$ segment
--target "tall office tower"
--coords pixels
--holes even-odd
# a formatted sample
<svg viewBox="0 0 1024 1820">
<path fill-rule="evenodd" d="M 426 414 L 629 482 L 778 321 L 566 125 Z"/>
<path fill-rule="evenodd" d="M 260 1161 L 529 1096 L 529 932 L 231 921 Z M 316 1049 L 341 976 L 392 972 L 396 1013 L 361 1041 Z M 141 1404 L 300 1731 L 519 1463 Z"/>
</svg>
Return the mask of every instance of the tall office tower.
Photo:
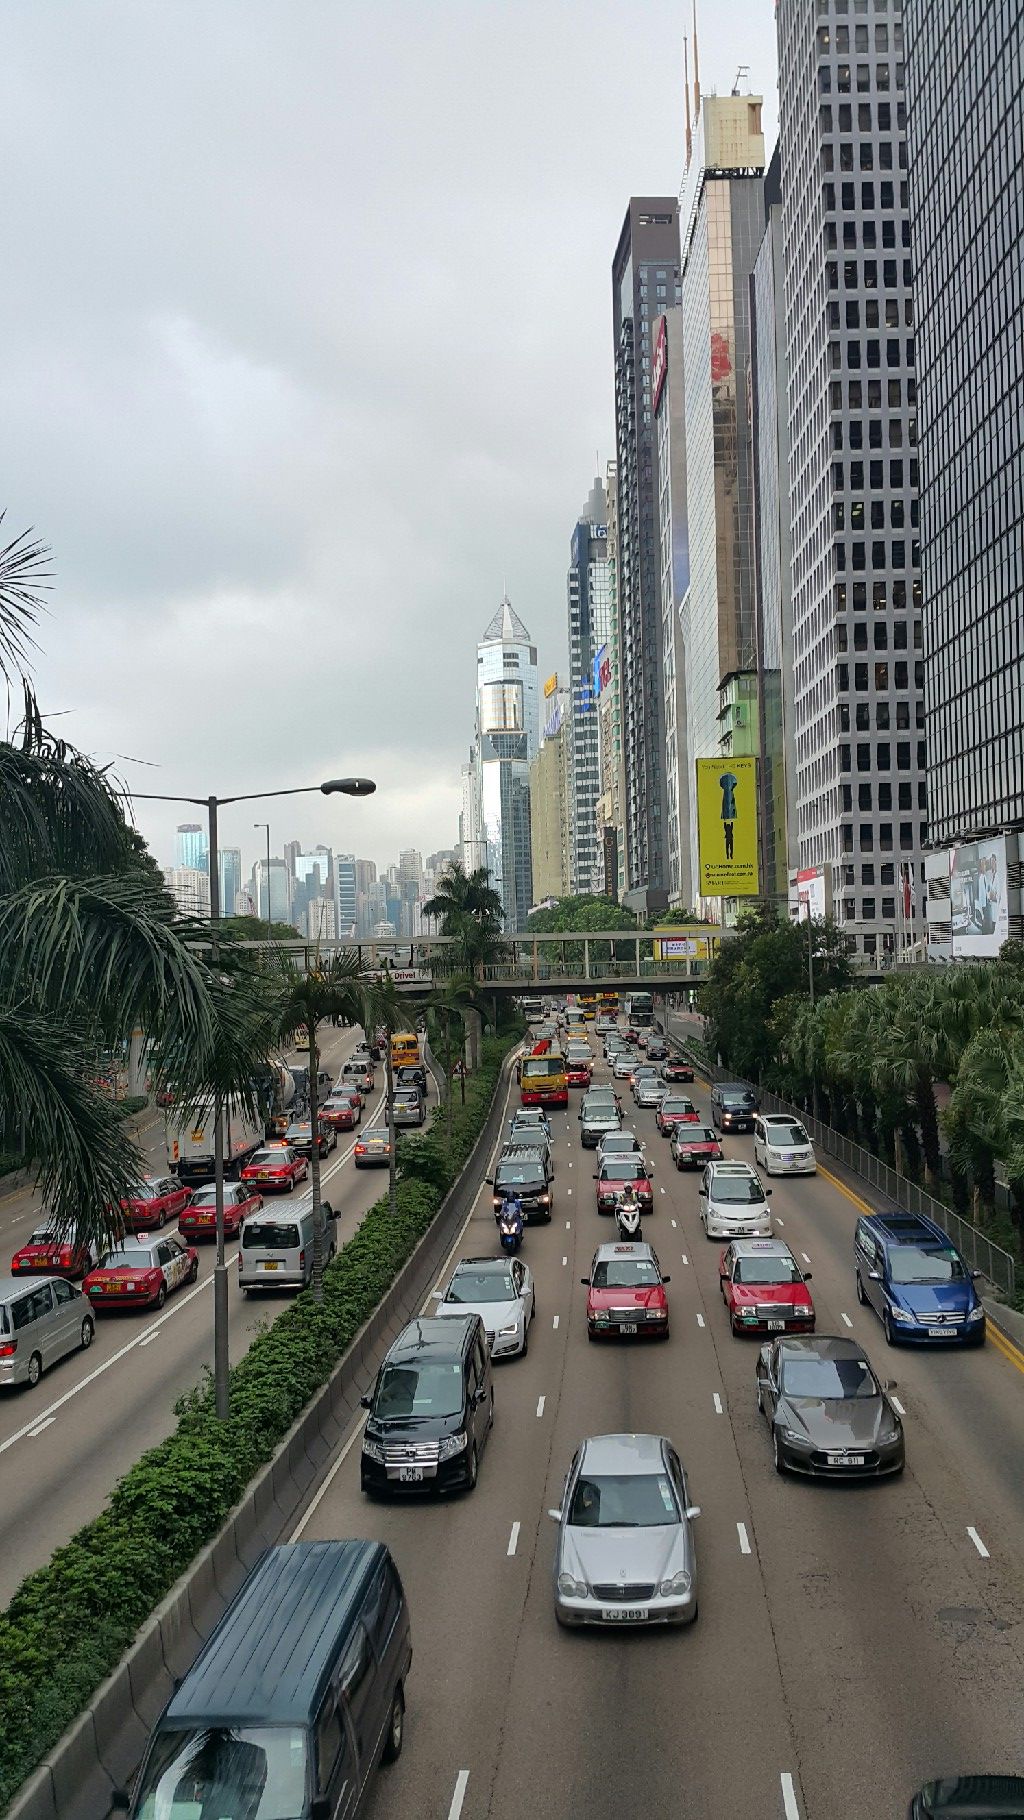
<svg viewBox="0 0 1024 1820">
<path fill-rule="evenodd" d="M 613 260 L 613 331 L 618 492 L 616 580 L 622 686 L 622 732 L 625 781 L 626 884 L 623 900 L 633 910 L 658 909 L 667 905 L 664 788 L 663 679 L 653 421 L 650 396 L 653 327 L 668 305 L 678 301 L 679 265 L 679 217 L 676 197 L 631 198 Z"/>
<path fill-rule="evenodd" d="M 617 463 L 610 461 L 606 465 L 605 488 L 608 529 L 607 547 L 610 633 L 609 643 L 610 681 L 601 691 L 598 704 L 600 781 L 601 789 L 598 805 L 598 832 L 601 850 L 603 894 L 616 902 L 626 888 L 626 849 L 624 819 L 625 790 L 622 731 L 622 678 L 620 648 L 620 615 L 618 601 L 618 494 Z"/>
<path fill-rule="evenodd" d="M 468 760 L 461 766 L 460 775 L 461 803 L 459 819 L 459 856 L 464 870 L 469 874 L 487 865 L 486 848 L 483 833 L 483 813 L 480 792 L 480 773 L 477 758 L 476 742 L 470 748 Z"/>
<path fill-rule="evenodd" d="M 502 899 L 506 929 L 513 931 L 525 927 L 532 891 L 530 836 L 529 766 L 538 749 L 539 692 L 536 648 L 506 596 L 488 625 L 477 649 L 476 723 L 474 749 L 482 842 L 491 885 Z"/>
<path fill-rule="evenodd" d="M 686 694 L 688 821 L 691 879 L 698 894 L 696 759 L 757 755 L 751 464 L 747 432 L 749 343 L 749 279 L 763 232 L 765 159 L 760 96 L 701 97 L 695 82 L 695 114 L 680 199 L 682 341 L 685 349 L 684 399 L 689 566 L 688 585 L 680 606 Z M 730 913 L 720 899 L 710 898 L 702 905 L 708 914 Z"/>
<path fill-rule="evenodd" d="M 417 884 L 421 881 L 423 873 L 422 853 L 418 850 L 411 849 L 401 851 L 399 857 L 399 877 L 403 882 L 411 881 Z"/>
<path fill-rule="evenodd" d="M 672 305 L 657 321 L 652 368 L 651 402 L 655 423 L 659 540 L 659 587 L 661 604 L 667 875 L 669 903 L 674 908 L 691 908 L 693 896 L 690 844 L 689 746 L 686 721 L 685 668 L 680 615 L 689 587 L 684 361 L 681 305 Z"/>
<path fill-rule="evenodd" d="M 233 913 L 235 898 L 242 886 L 242 862 L 240 849 L 233 847 L 219 847 L 219 881 L 221 914 L 228 917 Z"/>
<path fill-rule="evenodd" d="M 297 839 L 284 843 L 283 854 L 286 867 L 291 875 L 295 876 L 296 857 L 302 852 L 302 843 Z"/>
<path fill-rule="evenodd" d="M 292 879 L 283 858 L 272 857 L 270 862 L 269 887 L 270 920 L 290 923 L 292 916 Z M 268 916 L 268 879 L 266 858 L 256 860 L 252 873 L 257 916 L 265 922 Z"/>
<path fill-rule="evenodd" d="M 1024 173 L 1021 102 L 1024 87 L 1024 13 L 1018 0 L 905 0 L 909 173 L 916 330 L 920 372 L 920 431 L 925 699 L 930 840 L 948 847 L 974 836 L 1024 831 L 1024 623 L 1020 604 L 1024 565 Z M 902 58 L 898 18 L 889 21 L 894 57 Z"/>
<path fill-rule="evenodd" d="M 336 927 L 339 937 L 354 934 L 358 928 L 357 881 L 357 862 L 354 854 L 336 854 L 334 861 L 334 896 Z"/>
<path fill-rule="evenodd" d="M 312 941 L 322 941 L 333 940 L 338 934 L 335 903 L 329 896 L 315 895 L 310 897 L 303 913 L 302 924 L 303 931 Z"/>
<path fill-rule="evenodd" d="M 175 900 L 179 911 L 184 916 L 208 918 L 210 914 L 210 882 L 208 869 L 181 866 L 163 869 L 164 883 Z"/>
<path fill-rule="evenodd" d="M 332 870 L 332 856 L 330 850 L 320 847 L 311 852 L 299 852 L 294 855 L 292 870 L 292 917 L 298 926 L 304 926 L 304 916 L 307 906 L 316 898 L 329 897 L 333 891 Z"/>
<path fill-rule="evenodd" d="M 175 848 L 176 852 L 176 869 L 208 871 L 208 837 L 206 829 L 198 824 L 182 824 L 177 827 Z"/>
<path fill-rule="evenodd" d="M 750 431 L 754 511 L 755 628 L 760 726 L 759 811 L 761 893 L 786 913 L 790 875 L 798 866 L 794 785 L 795 745 L 793 679 L 792 574 L 787 411 L 786 328 L 783 310 L 781 178 L 780 149 L 776 147 L 765 180 L 766 228 L 750 280 Z"/>
<path fill-rule="evenodd" d="M 573 531 L 567 586 L 571 710 L 567 730 L 569 775 L 568 828 L 570 890 L 575 894 L 601 893 L 604 887 L 603 855 L 598 836 L 598 801 L 600 794 L 599 732 L 598 711 L 602 682 L 610 683 L 611 604 L 607 552 L 607 511 L 604 484 L 598 476 Z"/>
<path fill-rule="evenodd" d="M 906 165 L 902 7 L 893 0 L 884 13 L 849 13 L 845 0 L 778 0 L 783 249 L 793 578 L 797 830 L 801 867 L 830 869 L 835 910 L 866 954 L 911 942 L 919 916 L 920 894 L 897 895 L 897 874 L 916 882 L 927 832 L 917 452 L 917 408 Z"/>
<path fill-rule="evenodd" d="M 555 677 L 555 686 L 545 698 L 546 716 L 540 748 L 529 771 L 532 866 L 532 904 L 537 905 L 547 899 L 565 897 L 572 889 L 570 874 L 570 818 L 571 770 L 568 741 L 571 718 L 571 697 L 569 691 L 559 686 Z"/>
</svg>

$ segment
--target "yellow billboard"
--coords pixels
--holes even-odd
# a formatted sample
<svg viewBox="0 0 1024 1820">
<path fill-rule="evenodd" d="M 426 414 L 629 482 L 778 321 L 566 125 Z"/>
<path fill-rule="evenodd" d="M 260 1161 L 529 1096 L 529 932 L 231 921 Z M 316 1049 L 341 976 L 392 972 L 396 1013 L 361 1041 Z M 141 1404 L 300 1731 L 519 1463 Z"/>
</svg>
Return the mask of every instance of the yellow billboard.
<svg viewBox="0 0 1024 1820">
<path fill-rule="evenodd" d="M 653 957 L 656 962 L 702 960 L 713 958 L 712 942 L 717 940 L 720 931 L 697 924 L 675 924 L 654 928 Z"/>
<path fill-rule="evenodd" d="M 697 758 L 696 762 L 699 874 L 699 892 L 706 897 L 757 896 L 759 891 L 758 854 L 758 813 L 756 759 L 752 757 Z"/>
<path fill-rule="evenodd" d="M 551 675 L 544 684 L 543 689 L 544 698 L 547 699 L 556 692 L 558 685 L 558 677 L 557 672 Z"/>
</svg>

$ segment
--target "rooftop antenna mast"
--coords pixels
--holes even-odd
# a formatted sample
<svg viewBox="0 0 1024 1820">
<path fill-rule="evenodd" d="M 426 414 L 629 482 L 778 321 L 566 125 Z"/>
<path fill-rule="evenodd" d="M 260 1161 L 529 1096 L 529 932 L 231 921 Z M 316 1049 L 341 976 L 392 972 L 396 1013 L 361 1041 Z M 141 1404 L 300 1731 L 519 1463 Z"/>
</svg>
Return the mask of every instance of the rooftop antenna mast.
<svg viewBox="0 0 1024 1820">
<path fill-rule="evenodd" d="M 689 169 L 692 156 L 692 141 L 688 55 L 688 39 L 684 37 L 684 77 L 685 99 L 685 114 L 686 126 L 685 130 L 686 168 Z"/>
<path fill-rule="evenodd" d="M 697 27 L 697 15 L 696 0 L 693 0 L 693 31 L 694 53 L 694 121 L 699 117 L 700 105 L 699 57 Z"/>
<path fill-rule="evenodd" d="M 740 95 L 741 91 L 741 82 L 746 81 L 746 87 L 742 92 L 749 93 L 750 66 L 742 65 L 738 67 L 733 87 L 731 92 L 734 97 Z"/>
</svg>

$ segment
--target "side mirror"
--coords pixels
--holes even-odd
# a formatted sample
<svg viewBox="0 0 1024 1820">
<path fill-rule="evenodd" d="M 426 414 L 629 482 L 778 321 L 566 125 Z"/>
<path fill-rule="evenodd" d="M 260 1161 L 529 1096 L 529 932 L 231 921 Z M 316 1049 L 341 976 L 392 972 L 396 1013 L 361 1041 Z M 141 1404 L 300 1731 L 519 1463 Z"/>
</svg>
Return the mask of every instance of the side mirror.
<svg viewBox="0 0 1024 1820">
<path fill-rule="evenodd" d="M 898 1388 L 898 1383 L 896 1380 L 888 1379 L 883 1382 L 883 1389 L 887 1392 L 894 1390 Z"/>
<path fill-rule="evenodd" d="M 668 1273 L 663 1273 L 661 1280 L 663 1284 L 668 1284 L 671 1280 L 671 1275 Z"/>
<path fill-rule="evenodd" d="M 562 1513 L 560 1509 L 548 1508 L 547 1513 L 549 1518 L 557 1522 L 561 1522 L 562 1518 Z"/>
<path fill-rule="evenodd" d="M 979 1270 L 973 1269 L 970 1273 L 972 1280 L 976 1280 L 982 1277 L 983 1273 Z"/>
<path fill-rule="evenodd" d="M 111 1792 L 110 1803 L 110 1812 L 129 1812 L 131 1803 L 130 1794 L 125 1789 L 116 1788 Z"/>
<path fill-rule="evenodd" d="M 809 1270 L 803 1273 L 803 1281 L 806 1282 L 812 1280 L 813 1273 Z"/>
<path fill-rule="evenodd" d="M 366 1409 L 370 1409 L 372 1405 L 372 1396 L 368 1393 L 361 1396 L 359 1400 L 360 1406 Z"/>
<path fill-rule="evenodd" d="M 329 1797 L 323 1796 L 317 1796 L 312 1800 L 309 1811 L 312 1820 L 332 1820 L 333 1804 Z"/>
<path fill-rule="evenodd" d="M 881 1273 L 875 1269 L 868 1272 L 869 1280 L 876 1281 L 882 1281 Z"/>
<path fill-rule="evenodd" d="M 481 1386 L 476 1392 L 473 1399 L 475 1407 L 480 1405 L 487 1399 L 487 1392 L 486 1387 Z"/>
<path fill-rule="evenodd" d="M 592 1179 L 598 1182 L 599 1178 L 599 1174 L 595 1172 Z"/>
<path fill-rule="evenodd" d="M 694 1520 L 700 1517 L 701 1513 L 701 1507 L 694 1505 L 686 1507 L 685 1515 L 688 1520 Z"/>
<path fill-rule="evenodd" d="M 768 1188 L 764 1191 L 766 1198 L 770 1198 L 773 1194 L 773 1189 Z"/>
<path fill-rule="evenodd" d="M 436 1289 L 431 1291 L 429 1299 L 438 1300 L 442 1299 L 442 1292 Z"/>
<path fill-rule="evenodd" d="M 702 1186 L 698 1188 L 698 1195 L 701 1196 L 706 1197 L 708 1191 Z"/>
<path fill-rule="evenodd" d="M 488 1177 L 484 1179 L 486 1185 L 493 1185 L 494 1181 L 494 1177 Z"/>
<path fill-rule="evenodd" d="M 580 1279 L 581 1285 L 589 1287 L 590 1280 L 586 1276 L 582 1276 Z"/>
</svg>

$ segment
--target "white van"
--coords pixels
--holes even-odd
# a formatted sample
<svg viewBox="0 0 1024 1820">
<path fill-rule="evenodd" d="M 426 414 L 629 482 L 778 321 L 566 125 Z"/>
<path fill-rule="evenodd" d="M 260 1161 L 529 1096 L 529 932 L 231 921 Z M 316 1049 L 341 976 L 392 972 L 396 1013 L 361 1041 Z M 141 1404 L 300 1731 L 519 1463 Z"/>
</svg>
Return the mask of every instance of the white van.
<svg viewBox="0 0 1024 1820">
<path fill-rule="evenodd" d="M 303 1290 L 311 1280 L 313 1256 L 313 1205 L 310 1191 L 293 1207 L 268 1207 L 249 1215 L 243 1224 L 238 1255 L 240 1288 L 247 1295 L 254 1289 Z M 337 1218 L 330 1203 L 321 1201 L 325 1221 L 324 1244 L 325 1265 L 335 1256 L 337 1249 Z"/>
</svg>

